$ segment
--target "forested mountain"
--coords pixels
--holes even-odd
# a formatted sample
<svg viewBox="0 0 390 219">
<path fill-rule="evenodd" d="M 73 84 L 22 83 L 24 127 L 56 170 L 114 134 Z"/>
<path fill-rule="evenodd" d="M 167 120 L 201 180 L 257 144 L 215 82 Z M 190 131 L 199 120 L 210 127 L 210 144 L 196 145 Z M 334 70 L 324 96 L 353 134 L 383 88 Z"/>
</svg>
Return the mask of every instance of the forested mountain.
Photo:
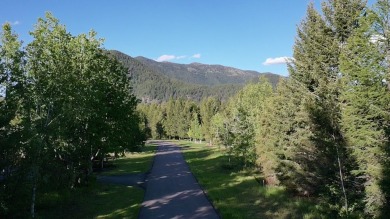
<svg viewBox="0 0 390 219">
<path fill-rule="evenodd" d="M 225 66 L 219 65 L 210 65 L 198 63 L 184 64 L 180 64 L 168 62 L 159 62 L 143 57 L 136 57 L 137 60 L 140 61 L 154 70 L 167 76 L 189 83 L 204 85 L 236 84 L 240 84 L 245 83 L 259 76 L 259 72 L 253 71 L 247 71 Z M 274 75 L 271 73 L 267 73 L 271 76 Z"/>
<path fill-rule="evenodd" d="M 213 96 L 220 100 L 226 100 L 243 88 L 244 84 L 250 81 L 256 81 L 261 74 L 254 71 L 245 71 L 229 67 L 217 65 L 206 65 L 197 63 L 193 63 L 188 65 L 165 62 L 158 62 L 142 57 L 138 57 L 134 58 L 119 51 L 112 50 L 108 51 L 121 62 L 125 67 L 129 69 L 129 74 L 132 79 L 132 85 L 134 94 L 144 102 L 158 101 L 156 102 L 166 101 L 170 98 L 184 98 L 199 101 L 204 97 Z M 272 73 L 263 74 L 269 79 L 275 87 L 280 77 L 281 76 Z"/>
</svg>

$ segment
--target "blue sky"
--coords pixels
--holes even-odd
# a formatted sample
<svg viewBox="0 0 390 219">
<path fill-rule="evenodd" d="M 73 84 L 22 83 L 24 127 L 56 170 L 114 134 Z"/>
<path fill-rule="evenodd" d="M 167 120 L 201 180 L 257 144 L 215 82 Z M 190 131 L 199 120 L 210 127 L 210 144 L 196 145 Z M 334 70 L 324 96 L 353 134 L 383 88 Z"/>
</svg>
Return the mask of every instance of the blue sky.
<svg viewBox="0 0 390 219">
<path fill-rule="evenodd" d="M 105 39 L 104 47 L 108 49 L 116 49 L 132 56 L 144 56 L 155 60 L 182 63 L 198 62 L 208 64 L 219 64 L 247 70 L 254 70 L 262 72 L 270 72 L 287 75 L 287 68 L 282 57 L 291 57 L 297 26 L 305 16 L 307 6 L 310 1 L 315 3 L 318 7 L 320 0 L 203 0 L 119 0 L 115 1 L 89 0 L 78 1 L 74 0 L 41 0 L 37 1 L 7 0 L 0 0 L 0 23 L 10 22 L 22 41 L 27 42 L 31 40 L 28 34 L 39 17 L 43 17 L 46 11 L 52 12 L 68 30 L 74 35 L 87 32 L 92 29 L 98 32 L 98 36 Z"/>
</svg>

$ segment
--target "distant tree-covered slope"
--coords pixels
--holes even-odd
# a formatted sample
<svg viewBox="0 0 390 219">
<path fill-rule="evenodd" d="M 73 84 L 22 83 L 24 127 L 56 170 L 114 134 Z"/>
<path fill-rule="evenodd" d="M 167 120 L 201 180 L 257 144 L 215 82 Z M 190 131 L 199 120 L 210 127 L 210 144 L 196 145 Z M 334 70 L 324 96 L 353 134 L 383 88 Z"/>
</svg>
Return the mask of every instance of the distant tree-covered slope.
<svg viewBox="0 0 390 219">
<path fill-rule="evenodd" d="M 167 101 L 170 98 L 186 98 L 198 101 L 205 97 L 213 96 L 222 101 L 227 99 L 239 91 L 247 82 L 256 81 L 260 74 L 253 71 L 244 71 L 228 67 L 216 65 L 206 65 L 195 63 L 187 65 L 171 63 L 162 63 L 141 57 L 134 58 L 119 51 L 108 51 L 121 62 L 125 67 L 129 69 L 129 74 L 132 79 L 132 85 L 134 94 L 144 102 L 150 102 L 154 101 L 161 102 Z M 264 75 L 275 85 L 279 79 L 278 75 L 268 73 Z"/>
<path fill-rule="evenodd" d="M 180 64 L 168 62 L 157 62 L 153 60 L 142 57 L 136 57 L 137 60 L 149 66 L 153 69 L 171 78 L 175 78 L 182 81 L 193 84 L 208 85 L 231 84 L 242 84 L 247 82 L 254 78 L 258 77 L 259 72 L 251 71 L 245 71 L 234 68 L 224 66 L 220 65 L 207 65 L 198 63 L 184 64 Z"/>
<path fill-rule="evenodd" d="M 171 78 L 173 78 L 189 83 L 193 84 L 208 85 L 231 84 L 242 84 L 259 77 L 259 72 L 254 71 L 242 70 L 230 67 L 219 65 L 210 65 L 198 63 L 184 64 L 180 64 L 168 62 L 159 62 L 143 57 L 136 57 L 137 60 L 143 63 L 156 71 L 161 73 Z M 273 75 L 272 73 L 268 73 L 266 74 Z"/>
</svg>

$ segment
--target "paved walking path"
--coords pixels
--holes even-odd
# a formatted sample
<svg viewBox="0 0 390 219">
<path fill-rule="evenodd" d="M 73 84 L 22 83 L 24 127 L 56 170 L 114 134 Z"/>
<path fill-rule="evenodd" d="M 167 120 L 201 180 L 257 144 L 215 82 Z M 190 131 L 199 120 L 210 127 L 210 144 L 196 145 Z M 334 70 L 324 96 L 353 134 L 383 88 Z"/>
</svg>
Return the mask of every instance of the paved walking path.
<svg viewBox="0 0 390 219">
<path fill-rule="evenodd" d="M 184 159 L 181 151 L 179 147 L 167 142 L 159 142 L 159 146 L 155 157 L 152 169 L 146 180 L 146 191 L 138 219 L 155 219 L 159 218 L 190 219 L 196 219 L 200 218 L 205 219 L 218 219 L 219 217 L 215 210 L 206 197 L 203 191 L 190 171 L 189 168 Z"/>
</svg>

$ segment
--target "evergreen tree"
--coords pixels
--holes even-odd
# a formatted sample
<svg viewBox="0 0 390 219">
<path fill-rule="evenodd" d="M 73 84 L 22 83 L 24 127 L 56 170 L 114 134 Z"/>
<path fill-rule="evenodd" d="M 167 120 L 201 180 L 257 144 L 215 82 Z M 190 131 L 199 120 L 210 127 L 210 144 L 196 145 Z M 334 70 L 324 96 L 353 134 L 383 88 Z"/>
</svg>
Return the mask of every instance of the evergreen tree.
<svg viewBox="0 0 390 219">
<path fill-rule="evenodd" d="M 177 115 L 175 111 L 175 101 L 172 97 L 166 104 L 165 102 L 165 112 L 166 112 L 163 125 L 165 131 L 168 137 L 173 138 L 177 137 L 177 132 L 176 125 L 178 121 L 177 120 Z"/>
<path fill-rule="evenodd" d="M 294 104 L 299 97 L 299 100 L 303 98 L 299 91 L 294 91 L 288 83 L 292 81 L 285 80 L 281 80 L 278 85 L 275 93 L 269 97 L 263 107 L 263 111 L 259 120 L 259 127 L 256 133 L 256 152 L 258 156 L 257 163 L 265 179 L 266 185 L 278 185 L 283 173 L 281 172 L 282 164 L 286 165 L 290 165 L 292 161 L 292 149 L 294 148 L 292 136 L 291 130 L 297 130 L 294 126 L 295 117 L 299 110 L 297 108 L 298 104 Z M 284 182 L 284 184 L 288 183 L 292 184 L 288 187 L 291 188 L 295 177 L 287 177 L 285 174 L 284 178 L 290 178 Z M 286 173 L 291 173 L 291 171 L 286 171 Z"/>
<path fill-rule="evenodd" d="M 298 29 L 298 36 L 294 48 L 294 60 L 290 70 L 290 77 L 309 98 L 304 103 L 309 116 L 307 123 L 311 125 L 308 131 L 312 133 L 304 136 L 312 136 L 307 141 L 312 142 L 311 148 L 297 148 L 294 158 L 309 178 L 316 179 L 313 181 L 327 185 L 319 189 L 314 187 L 318 195 L 323 194 L 324 201 L 329 207 L 339 209 L 344 215 L 351 211 L 349 203 L 349 194 L 348 190 L 352 188 L 352 182 L 349 178 L 349 170 L 355 164 L 346 151 L 345 144 L 340 128 L 340 108 L 339 95 L 341 87 L 340 81 L 339 60 L 340 51 L 345 45 L 350 35 L 358 25 L 358 20 L 365 6 L 365 2 L 357 0 L 344 0 L 332 1 L 323 4 L 324 18 L 317 12 L 312 5 L 309 6 L 306 18 Z M 306 158 L 300 155 L 307 154 Z M 312 165 L 316 163 L 322 166 Z"/>
<path fill-rule="evenodd" d="M 373 37 L 378 35 L 373 30 L 374 15 L 369 11 L 367 16 L 362 18 L 359 23 L 360 25 L 358 29 L 354 31 L 340 57 L 341 69 L 344 85 L 341 98 L 343 104 L 342 111 L 342 126 L 344 135 L 350 152 L 356 160 L 358 167 L 352 171 L 355 178 L 365 180 L 358 185 L 357 188 L 364 188 L 364 210 L 367 216 L 377 218 L 380 216 L 381 209 L 385 204 L 385 194 L 380 184 L 383 180 L 383 167 L 386 157 L 385 148 L 388 142 L 386 135 L 387 124 L 386 120 L 387 114 L 388 104 L 390 100 L 390 95 L 384 83 L 387 69 L 384 65 L 386 54 L 381 52 L 378 42 L 372 42 Z"/>
</svg>

